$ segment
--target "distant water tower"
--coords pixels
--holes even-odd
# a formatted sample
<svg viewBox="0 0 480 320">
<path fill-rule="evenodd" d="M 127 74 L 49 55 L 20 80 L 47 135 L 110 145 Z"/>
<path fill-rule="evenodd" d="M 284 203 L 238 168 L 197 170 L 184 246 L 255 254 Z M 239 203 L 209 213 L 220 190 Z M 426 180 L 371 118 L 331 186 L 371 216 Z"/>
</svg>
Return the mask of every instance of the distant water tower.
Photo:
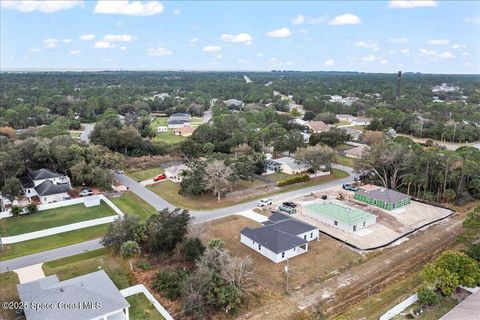
<svg viewBox="0 0 480 320">
<path fill-rule="evenodd" d="M 399 70 L 397 74 L 396 85 L 396 98 L 397 102 L 400 97 L 400 90 L 401 78 L 402 72 L 400 71 Z"/>
</svg>

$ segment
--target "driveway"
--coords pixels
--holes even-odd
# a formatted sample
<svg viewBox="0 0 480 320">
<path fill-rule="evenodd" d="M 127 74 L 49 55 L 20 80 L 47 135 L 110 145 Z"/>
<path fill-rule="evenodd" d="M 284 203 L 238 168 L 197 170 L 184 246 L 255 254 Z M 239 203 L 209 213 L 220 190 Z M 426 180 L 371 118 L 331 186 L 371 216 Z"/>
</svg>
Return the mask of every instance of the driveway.
<svg viewBox="0 0 480 320">
<path fill-rule="evenodd" d="M 14 271 L 18 276 L 20 284 L 24 283 L 29 282 L 40 279 L 45 277 L 45 275 L 42 268 L 43 263 L 39 263 L 39 264 L 32 265 L 14 270 Z"/>
<path fill-rule="evenodd" d="M 92 132 L 95 125 L 94 123 L 92 124 L 87 124 L 85 123 L 81 125 L 84 127 L 84 130 L 81 135 L 79 140 L 88 144 L 90 141 L 89 136 L 91 132 Z"/>
</svg>

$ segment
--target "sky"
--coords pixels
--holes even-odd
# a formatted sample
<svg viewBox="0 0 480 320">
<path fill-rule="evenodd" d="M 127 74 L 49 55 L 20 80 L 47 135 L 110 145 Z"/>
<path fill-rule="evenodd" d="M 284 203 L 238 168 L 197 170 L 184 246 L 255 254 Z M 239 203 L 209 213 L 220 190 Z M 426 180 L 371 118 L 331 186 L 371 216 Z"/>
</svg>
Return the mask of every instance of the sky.
<svg viewBox="0 0 480 320">
<path fill-rule="evenodd" d="M 119 70 L 234 70 L 257 71 L 284 70 L 385 72 L 459 73 L 480 74 L 480 1 L 361 1 L 309 2 L 267 1 L 263 2 L 201 1 L 11 1 L 1 0 L 0 21 L 0 70 Z"/>
</svg>

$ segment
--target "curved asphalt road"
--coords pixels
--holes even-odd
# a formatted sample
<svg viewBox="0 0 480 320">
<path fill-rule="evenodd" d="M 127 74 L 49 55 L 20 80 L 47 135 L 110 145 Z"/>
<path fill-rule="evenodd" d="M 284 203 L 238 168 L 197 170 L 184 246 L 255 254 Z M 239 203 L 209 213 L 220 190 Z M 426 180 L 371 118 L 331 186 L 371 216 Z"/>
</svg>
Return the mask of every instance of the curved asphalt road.
<svg viewBox="0 0 480 320">
<path fill-rule="evenodd" d="M 0 272 L 4 272 L 40 263 L 58 259 L 101 248 L 100 239 L 96 239 L 80 243 L 34 254 L 13 259 L 0 262 Z M 335 168 L 348 172 L 351 175 L 345 178 L 301 189 L 283 193 L 268 197 L 275 201 L 284 201 L 316 192 L 346 183 L 352 182 L 352 178 L 356 176 L 352 168 L 339 165 L 334 165 Z M 172 209 L 176 207 L 166 201 L 139 183 L 127 176 L 119 174 L 115 174 L 116 178 L 138 196 L 158 210 L 166 208 Z M 256 204 L 258 200 L 254 200 L 236 205 L 209 211 L 189 211 L 194 218 L 193 224 L 196 224 L 225 217 L 240 212 L 256 208 Z"/>
</svg>

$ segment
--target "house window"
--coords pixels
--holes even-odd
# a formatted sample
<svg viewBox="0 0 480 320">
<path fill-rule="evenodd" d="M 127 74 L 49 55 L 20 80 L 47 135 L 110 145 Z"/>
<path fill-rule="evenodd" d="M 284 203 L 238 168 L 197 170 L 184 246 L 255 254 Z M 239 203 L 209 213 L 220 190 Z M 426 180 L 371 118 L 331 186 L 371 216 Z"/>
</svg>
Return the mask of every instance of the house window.
<svg viewBox="0 0 480 320">
<path fill-rule="evenodd" d="M 259 243 L 258 248 L 258 250 L 261 251 L 261 245 Z"/>
<path fill-rule="evenodd" d="M 310 238 L 313 238 L 313 233 L 314 232 L 310 233 Z"/>
<path fill-rule="evenodd" d="M 364 228 L 366 224 L 366 223 L 364 220 L 363 225 Z"/>
<path fill-rule="evenodd" d="M 308 239 L 307 238 L 307 235 L 304 235 L 304 240 Z"/>
<path fill-rule="evenodd" d="M 373 204 L 376 205 L 377 204 L 377 200 L 373 200 Z"/>
<path fill-rule="evenodd" d="M 294 246 L 293 251 L 296 251 L 296 247 L 295 248 Z"/>
<path fill-rule="evenodd" d="M 338 222 L 336 221 L 334 221 L 334 226 L 338 226 Z"/>
<path fill-rule="evenodd" d="M 282 258 L 286 257 L 285 256 L 285 252 L 282 252 Z"/>
</svg>

